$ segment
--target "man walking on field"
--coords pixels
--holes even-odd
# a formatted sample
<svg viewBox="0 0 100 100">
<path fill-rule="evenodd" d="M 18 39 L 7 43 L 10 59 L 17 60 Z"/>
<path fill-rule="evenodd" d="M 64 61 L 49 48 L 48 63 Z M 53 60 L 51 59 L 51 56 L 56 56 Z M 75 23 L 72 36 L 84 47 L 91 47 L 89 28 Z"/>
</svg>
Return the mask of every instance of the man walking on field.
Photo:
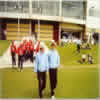
<svg viewBox="0 0 100 100">
<path fill-rule="evenodd" d="M 40 50 L 37 54 L 35 60 L 34 72 L 38 73 L 37 74 L 37 76 L 39 87 L 39 94 L 40 98 L 43 98 L 43 90 L 45 89 L 46 85 L 46 73 L 48 69 L 48 55 L 45 53 L 44 46 L 41 42 L 40 45 Z"/>
<path fill-rule="evenodd" d="M 51 98 L 54 99 L 55 97 L 54 98 L 55 92 L 56 91 L 54 91 L 57 85 L 57 72 L 58 68 L 60 65 L 60 58 L 58 53 L 56 49 L 55 48 L 56 44 L 54 40 L 52 40 L 50 46 L 51 46 L 51 50 L 50 48 L 48 55 L 49 69 L 50 85 L 51 87 Z"/>
</svg>

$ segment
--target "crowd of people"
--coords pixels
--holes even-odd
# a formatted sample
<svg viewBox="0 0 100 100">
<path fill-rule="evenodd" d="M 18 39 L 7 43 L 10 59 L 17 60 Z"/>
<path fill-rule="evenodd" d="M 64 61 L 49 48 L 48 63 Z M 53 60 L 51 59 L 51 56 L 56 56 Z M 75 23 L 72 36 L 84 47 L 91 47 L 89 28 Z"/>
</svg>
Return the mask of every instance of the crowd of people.
<svg viewBox="0 0 100 100">
<path fill-rule="evenodd" d="M 82 54 L 81 60 L 79 61 L 81 64 L 84 63 L 88 63 L 93 64 L 93 58 L 91 54 L 85 55 L 87 54 Z M 77 42 L 77 52 L 80 53 L 80 49 L 91 49 L 90 44 L 88 43 L 82 43 L 80 39 L 78 39 Z"/>
<path fill-rule="evenodd" d="M 79 62 L 82 64 L 84 63 L 88 63 L 93 64 L 93 58 L 91 54 L 85 55 L 87 54 L 82 54 L 81 59 Z"/>
<path fill-rule="evenodd" d="M 23 71 L 23 62 L 28 60 L 29 59 L 32 63 L 34 59 L 34 52 L 37 53 L 39 52 L 39 48 L 40 42 L 39 40 L 37 46 L 35 49 L 35 44 L 32 40 L 26 41 L 28 40 L 23 40 L 22 44 L 21 42 L 20 44 L 17 48 L 15 44 L 13 40 L 12 42 L 11 47 L 10 49 L 12 58 L 12 67 L 16 66 L 16 55 L 18 55 L 18 69 L 21 71 Z"/>
<path fill-rule="evenodd" d="M 19 71 L 23 72 L 23 65 L 24 61 L 30 60 L 33 64 L 33 60 L 35 63 L 34 68 L 34 72 L 37 73 L 37 76 L 39 88 L 39 94 L 40 98 L 43 98 L 43 92 L 46 86 L 46 72 L 50 71 L 49 72 L 50 83 L 51 93 L 51 97 L 54 98 L 55 92 L 56 91 L 54 91 L 57 85 L 57 70 L 60 65 L 60 58 L 59 54 L 55 48 L 56 47 L 56 43 L 53 39 L 50 43 L 50 49 L 47 54 L 45 51 L 45 47 L 43 43 L 39 41 L 38 42 L 36 48 L 35 45 L 34 41 L 30 40 L 29 41 L 25 40 L 23 40 L 23 41 L 17 48 L 16 45 L 15 46 L 14 41 L 12 41 L 11 48 L 12 63 L 12 67 L 14 67 L 16 64 L 16 55 L 18 55 L 18 67 Z M 93 64 L 93 60 L 92 55 L 88 54 L 88 56 L 85 54 L 83 54 L 81 58 L 80 63 L 84 63 L 89 62 L 91 64 Z M 81 47 L 82 49 L 82 45 L 80 40 L 78 40 L 77 43 L 77 50 L 79 54 L 80 52 Z M 36 54 L 35 59 L 34 56 L 34 51 Z M 88 47 L 90 48 L 89 45 Z"/>
<path fill-rule="evenodd" d="M 34 48 L 34 42 L 30 40 L 31 41 L 28 41 L 24 40 L 23 43 L 21 43 L 16 49 L 16 45 L 15 45 L 13 40 L 12 42 L 11 48 L 12 62 L 12 66 L 16 65 L 16 54 L 18 54 L 18 67 L 20 70 L 21 72 L 23 69 L 23 62 L 27 60 L 28 59 L 30 59 L 31 62 L 33 62 L 33 59 L 35 63 L 34 68 L 34 72 L 38 75 L 36 75 L 38 80 L 39 92 L 40 99 L 41 98 L 43 98 L 43 92 L 46 86 L 46 81 L 47 79 L 46 72 L 49 72 L 50 85 L 51 93 L 51 98 L 53 99 L 55 98 L 54 94 L 55 96 L 55 89 L 57 85 L 57 74 L 58 68 L 60 65 L 60 57 L 58 51 L 55 49 L 56 45 L 55 41 L 53 39 L 50 43 L 50 47 L 51 47 L 49 51 L 48 52 L 47 54 L 45 51 L 45 45 L 41 42 L 39 40 L 36 48 Z M 33 58 L 34 52 L 35 51 L 37 53 L 35 57 L 35 59 Z"/>
</svg>

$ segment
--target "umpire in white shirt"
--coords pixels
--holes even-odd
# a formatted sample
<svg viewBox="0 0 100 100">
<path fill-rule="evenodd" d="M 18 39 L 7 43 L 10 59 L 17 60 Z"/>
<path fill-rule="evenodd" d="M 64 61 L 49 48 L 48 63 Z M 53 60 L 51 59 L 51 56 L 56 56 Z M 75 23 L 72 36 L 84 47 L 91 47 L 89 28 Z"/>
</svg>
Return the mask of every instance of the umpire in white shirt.
<svg viewBox="0 0 100 100">
<path fill-rule="evenodd" d="M 51 47 L 48 53 L 48 57 L 49 67 L 49 76 L 50 80 L 51 92 L 51 97 L 52 99 L 55 98 L 54 96 L 55 94 L 54 88 L 55 90 L 57 83 L 57 70 L 60 65 L 60 57 L 56 49 L 55 48 L 56 44 L 54 40 L 52 40 L 50 45 Z"/>
<path fill-rule="evenodd" d="M 48 70 L 48 56 L 46 52 L 45 54 L 44 44 L 40 43 L 40 50 L 38 54 L 36 56 L 35 63 L 34 72 L 38 73 L 37 74 L 38 81 L 39 87 L 39 95 L 41 99 L 43 97 L 43 93 L 42 95 L 44 88 L 45 90 L 46 84 L 46 73 Z"/>
</svg>

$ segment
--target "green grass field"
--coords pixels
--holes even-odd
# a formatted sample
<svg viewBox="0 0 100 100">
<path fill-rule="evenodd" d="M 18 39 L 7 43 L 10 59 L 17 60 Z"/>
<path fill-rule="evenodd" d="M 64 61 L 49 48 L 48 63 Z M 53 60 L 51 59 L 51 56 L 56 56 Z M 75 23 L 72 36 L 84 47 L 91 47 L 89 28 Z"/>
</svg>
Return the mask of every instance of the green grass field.
<svg viewBox="0 0 100 100">
<path fill-rule="evenodd" d="M 92 48 L 90 49 L 83 50 L 82 48 L 79 54 L 76 50 L 76 44 L 67 44 L 63 47 L 57 47 L 57 49 L 60 55 L 61 60 L 61 64 L 66 67 L 69 66 L 67 67 L 72 66 L 77 66 L 78 67 L 79 66 L 80 68 L 80 65 L 86 67 L 84 65 L 88 66 L 86 65 L 90 66 L 89 65 L 91 66 L 92 65 L 87 63 L 85 64 L 81 64 L 78 62 L 81 58 L 82 53 L 83 54 L 87 54 L 85 55 L 91 54 L 92 55 L 94 60 L 94 64 L 98 64 L 98 56 L 99 58 L 98 54 L 99 56 L 98 50 L 99 46 L 97 45 L 93 45 L 89 46 Z M 49 46 L 47 47 L 50 47 L 48 43 L 45 43 Z"/>
<path fill-rule="evenodd" d="M 82 68 L 80 69 L 76 68 L 74 69 L 60 68 L 58 72 L 58 85 L 56 89 L 56 97 L 59 98 L 96 98 L 98 95 L 98 72 L 96 68 Z M 33 68 L 29 68 L 28 70 L 27 68 L 23 70 L 25 71 L 23 72 L 18 72 L 14 69 L 4 69 L 0 72 L 2 76 L 1 78 L 2 80 L 1 93 L 2 93 L 1 97 L 4 98 L 38 98 L 38 82 L 36 78 L 36 76 L 33 71 Z M 50 96 L 49 79 L 49 77 L 47 77 L 47 86 L 45 90 L 44 96 L 45 98 L 49 98 Z"/>
<path fill-rule="evenodd" d="M 61 59 L 61 65 L 58 71 L 58 84 L 56 90 L 56 98 L 96 98 L 99 96 L 98 87 L 98 80 L 99 82 L 98 75 L 98 51 L 98 45 L 94 46 L 93 45 L 91 50 L 81 50 L 81 53 L 77 53 L 75 44 L 69 44 L 63 47 L 57 47 L 58 52 L 59 51 Z M 5 68 L 7 69 L 0 69 L 0 77 L 1 87 L 0 91 L 1 93 L 0 97 L 3 98 L 38 98 L 38 82 L 36 76 L 37 75 L 33 72 L 33 68 L 24 68 L 24 72 L 19 72 L 15 69 Z M 85 53 L 87 54 L 90 53 L 93 55 L 94 60 L 94 64 L 82 64 L 78 63 L 78 61 L 81 57 L 81 54 L 82 54 Z M 46 98 L 50 98 L 50 91 L 49 78 L 48 76 L 47 78 L 47 85 L 44 93 L 44 97 Z M 48 73 L 47 72 L 47 77 L 48 75 Z M 6 44 L 5 41 L 4 44 Z M 6 47 L 5 48 L 6 50 Z"/>
<path fill-rule="evenodd" d="M 11 42 L 12 41 L 0 40 L 0 56 L 2 56 L 5 51 L 6 51 L 9 46 L 9 45 Z"/>
</svg>

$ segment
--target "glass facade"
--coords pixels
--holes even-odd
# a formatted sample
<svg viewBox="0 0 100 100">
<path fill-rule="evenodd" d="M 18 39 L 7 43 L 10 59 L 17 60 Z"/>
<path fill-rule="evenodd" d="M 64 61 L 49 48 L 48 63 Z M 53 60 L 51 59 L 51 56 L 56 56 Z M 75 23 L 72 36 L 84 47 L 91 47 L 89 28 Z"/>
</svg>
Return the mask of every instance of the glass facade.
<svg viewBox="0 0 100 100">
<path fill-rule="evenodd" d="M 91 0 L 87 3 L 88 7 L 88 16 L 96 18 L 99 18 L 100 20 L 100 0 L 93 0 L 95 1 Z"/>
<path fill-rule="evenodd" d="M 76 19 L 84 19 L 85 17 L 85 5 L 84 1 L 76 1 L 72 0 L 74 1 L 66 0 L 61 0 L 63 2 L 60 2 L 60 0 L 57 1 L 58 0 L 31 0 L 31 3 L 30 0 L 7 0 L 9 1 L 5 0 L 7 1 L 3 0 L 5 1 L 1 0 L 3 1 L 0 0 L 0 12 L 16 13 L 27 13 L 27 15 L 30 11 L 29 10 L 33 10 L 31 11 L 33 16 L 35 13 L 35 15 L 48 16 L 57 16 L 68 17 Z M 31 9 L 30 8 L 31 6 Z"/>
<path fill-rule="evenodd" d="M 89 11 L 89 16 L 96 17 L 100 18 L 100 8 L 97 7 L 96 9 L 94 6 L 90 8 Z"/>
<path fill-rule="evenodd" d="M 62 16 L 66 17 L 70 17 L 76 19 L 84 19 L 85 17 L 85 2 L 81 1 L 69 1 L 63 0 L 62 3 Z"/>
<path fill-rule="evenodd" d="M 32 1 L 32 12 L 33 14 L 37 14 L 47 16 L 59 16 L 59 1 L 53 1 L 49 0 L 45 1 L 39 1 L 39 2 L 35 0 L 36 1 Z"/>
<path fill-rule="evenodd" d="M 5 2 L 4 1 L 0 1 L 0 12 L 5 12 Z"/>
<path fill-rule="evenodd" d="M 0 12 L 4 12 L 13 13 L 29 13 L 29 1 L 28 0 L 26 1 L 20 1 L 16 0 L 18 1 L 14 0 L 16 1 L 12 0 L 14 1 L 0 1 Z"/>
</svg>

